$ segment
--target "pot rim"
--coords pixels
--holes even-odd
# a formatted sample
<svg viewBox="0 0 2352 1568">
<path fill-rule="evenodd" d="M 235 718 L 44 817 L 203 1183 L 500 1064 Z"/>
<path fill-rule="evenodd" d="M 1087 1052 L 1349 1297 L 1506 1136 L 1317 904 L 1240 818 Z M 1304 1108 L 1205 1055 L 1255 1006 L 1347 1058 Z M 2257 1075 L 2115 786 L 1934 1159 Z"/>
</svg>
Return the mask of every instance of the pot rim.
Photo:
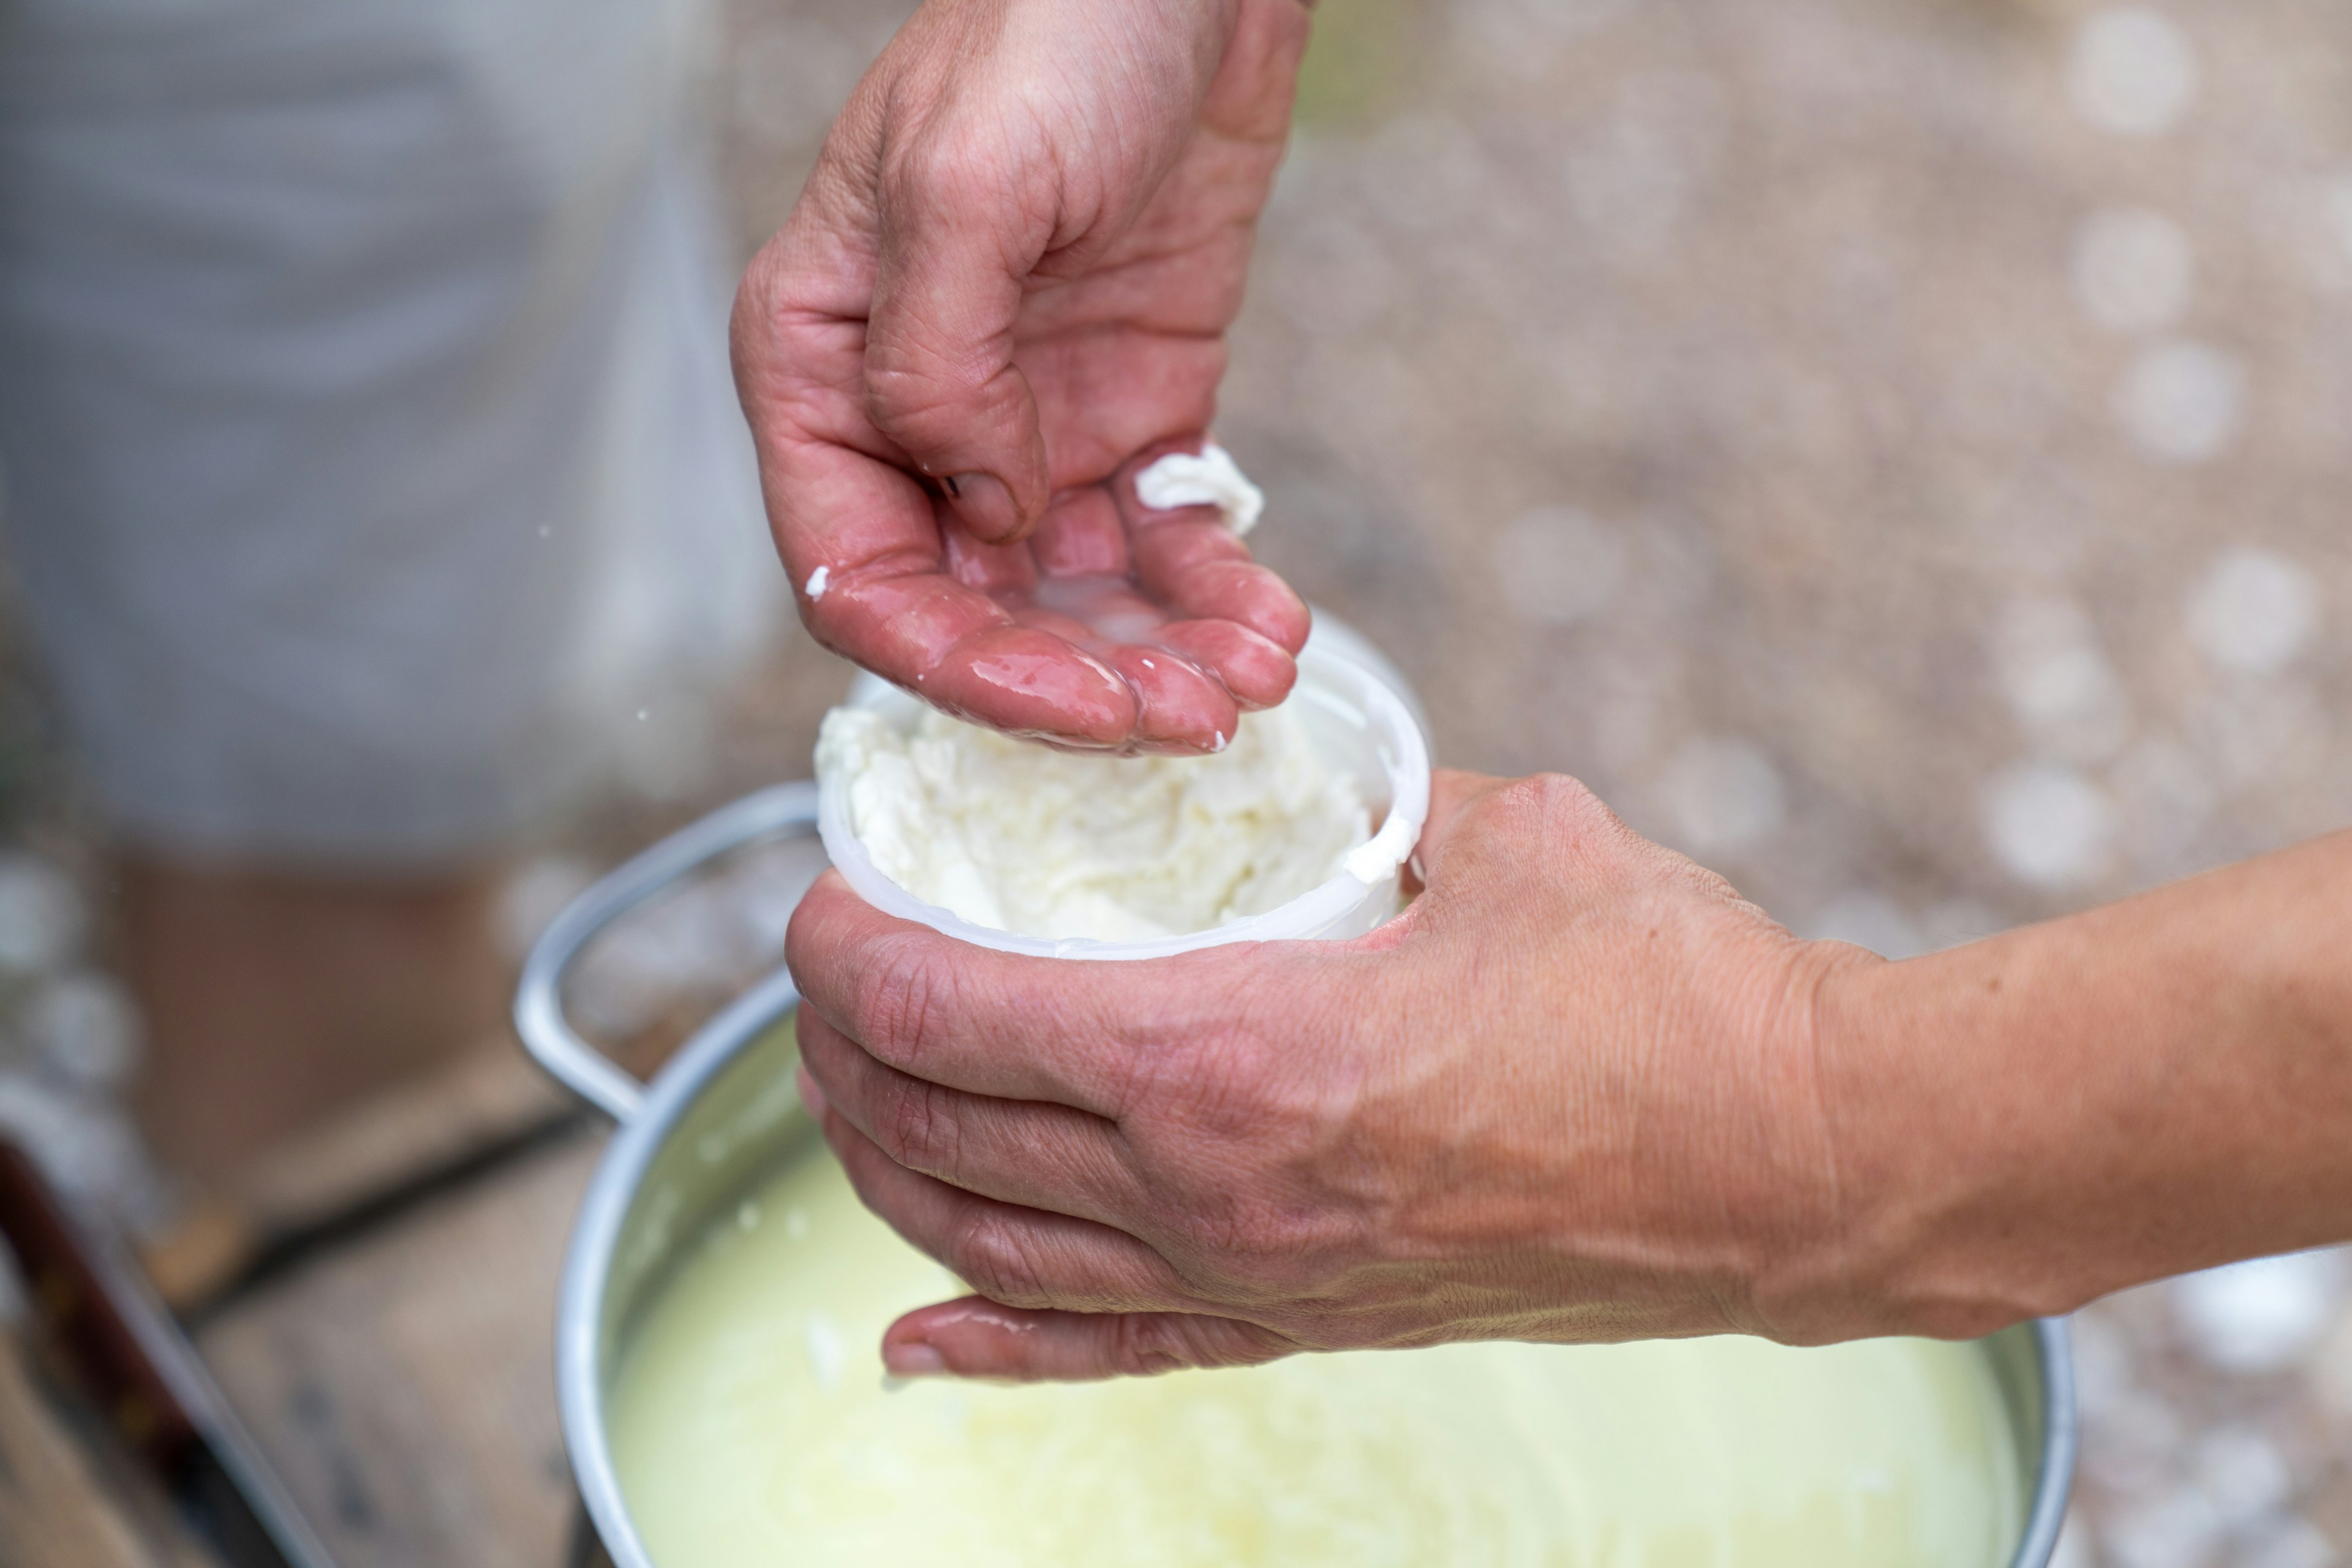
<svg viewBox="0 0 2352 1568">
<path fill-rule="evenodd" d="M 604 1297 L 621 1229 L 648 1167 L 676 1122 L 738 1050 L 758 1037 L 799 1002 L 789 973 L 780 967 L 702 1026 L 653 1080 L 632 1115 L 618 1124 L 584 1194 L 566 1253 L 559 1291 L 556 1343 L 557 1380 L 562 1428 L 584 1504 L 617 1568 L 654 1568 L 630 1519 L 604 1438 L 604 1382 L 599 1354 Z"/>
</svg>

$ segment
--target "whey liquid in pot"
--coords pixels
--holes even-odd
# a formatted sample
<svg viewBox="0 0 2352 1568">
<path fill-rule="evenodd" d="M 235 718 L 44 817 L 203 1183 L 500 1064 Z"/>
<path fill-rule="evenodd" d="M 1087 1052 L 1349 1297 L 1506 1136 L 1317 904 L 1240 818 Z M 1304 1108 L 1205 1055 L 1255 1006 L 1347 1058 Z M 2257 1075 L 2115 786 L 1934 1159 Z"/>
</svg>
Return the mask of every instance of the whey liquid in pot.
<svg viewBox="0 0 2352 1568">
<path fill-rule="evenodd" d="M 1107 1383 L 1014 1387 L 928 1378 L 886 1387 L 877 1344 L 896 1314 L 961 1289 L 866 1211 L 821 1146 L 719 1217 L 649 1307 L 615 1370 L 606 1414 L 613 1463 L 631 1515 L 656 1568 L 1036 1568 L 1043 1563 L 1161 1568 L 2000 1568 L 2023 1528 L 2024 1471 L 1988 1359 L 1969 1344 L 1892 1339 L 1806 1351 L 1737 1337 L 1591 1347 L 1492 1343 L 1297 1357 L 1261 1367 Z"/>
</svg>

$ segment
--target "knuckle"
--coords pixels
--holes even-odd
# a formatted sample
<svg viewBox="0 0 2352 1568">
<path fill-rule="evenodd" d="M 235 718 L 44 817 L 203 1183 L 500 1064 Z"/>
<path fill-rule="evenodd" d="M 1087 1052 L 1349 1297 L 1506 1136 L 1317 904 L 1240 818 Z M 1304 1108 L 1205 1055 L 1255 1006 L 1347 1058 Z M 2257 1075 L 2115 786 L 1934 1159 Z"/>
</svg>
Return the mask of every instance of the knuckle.
<svg viewBox="0 0 2352 1568">
<path fill-rule="evenodd" d="M 928 1174 L 951 1178 L 960 1164 L 961 1132 L 941 1089 L 921 1080 L 893 1074 L 876 1115 L 877 1142 L 897 1164 Z"/>
<path fill-rule="evenodd" d="M 877 427 L 921 447 L 947 448 L 975 434 L 1013 435 L 1030 396 L 1024 381 L 997 346 L 986 338 L 964 342 L 905 331 L 877 332 L 870 339 L 865 368 L 865 414 Z"/>
<path fill-rule="evenodd" d="M 1009 223 L 1023 230 L 1054 220 L 1060 200 L 1056 165 L 1047 142 L 1024 121 L 991 116 L 949 115 L 931 119 L 912 133 L 886 136 L 874 167 L 887 237 L 919 242 L 932 232 L 959 231 L 986 235 L 1003 233 Z"/>
<path fill-rule="evenodd" d="M 1190 1293 L 1215 1301 L 1258 1303 L 1287 1294 L 1287 1277 L 1300 1266 L 1288 1256 L 1283 1223 L 1261 1205 L 1235 1201 L 1202 1206 L 1181 1222 L 1175 1240 L 1184 1255 L 1183 1281 Z"/>
<path fill-rule="evenodd" d="M 1539 773 L 1511 781 L 1486 798 L 1494 812 L 1508 820 L 1538 823 L 1551 831 L 1588 832 L 1615 820 L 1613 815 L 1586 785 L 1571 776 L 1557 773 Z"/>
<path fill-rule="evenodd" d="M 1182 1120 L 1197 1130 L 1223 1142 L 1257 1133 L 1283 1111 L 1274 1042 L 1267 1033 L 1241 1021 L 1205 1030 L 1184 1054 L 1180 1076 L 1163 1088 L 1172 1104 L 1181 1105 Z"/>
<path fill-rule="evenodd" d="M 737 315 L 762 321 L 775 310 L 793 274 L 785 237 L 778 233 L 763 243 L 747 264 L 736 298 Z"/>
<path fill-rule="evenodd" d="M 974 181 L 987 173 L 989 162 L 984 148 L 968 134 L 935 132 L 892 138 L 884 147 L 877 169 L 882 190 L 895 206 L 925 209 L 951 207 Z"/>
<path fill-rule="evenodd" d="M 1131 1314 L 1114 1319 L 1108 1360 L 1112 1370 L 1119 1375 L 1134 1377 L 1153 1376 L 1199 1364 L 1186 1356 L 1188 1348 L 1171 1318 L 1150 1314 Z"/>
<path fill-rule="evenodd" d="M 909 937 L 892 937 L 882 942 L 857 979 L 854 1009 L 861 1042 L 879 1058 L 903 1069 L 921 1058 L 953 1010 L 956 984 L 951 967 L 924 942 Z"/>
<path fill-rule="evenodd" d="M 1182 1369 L 1255 1365 L 1273 1359 L 1296 1347 L 1276 1332 L 1244 1321 L 1196 1315 L 1151 1313 L 1125 1315 L 1113 1320 L 1108 1360 L 1115 1373 L 1127 1376 L 1152 1376 Z"/>
<path fill-rule="evenodd" d="M 1040 1307 L 1048 1305 L 1042 1266 L 1034 1252 L 1020 1234 L 995 1213 L 980 1209 L 961 1222 L 948 1249 L 950 1268 L 979 1294 L 1001 1304 L 1016 1307 Z"/>
<path fill-rule="evenodd" d="M 1584 783 L 1565 774 L 1541 773 L 1509 781 L 1475 802 L 1464 814 L 1465 844 L 1473 859 L 1523 868 L 1532 848 L 1565 854 L 1589 868 L 1621 861 L 1641 840 Z"/>
<path fill-rule="evenodd" d="M 1255 1323 L 1239 1320 L 1216 1320 L 1203 1322 L 1202 1331 L 1211 1342 L 1217 1364 L 1234 1366 L 1258 1365 L 1301 1348 L 1299 1343 L 1280 1333 Z"/>
<path fill-rule="evenodd" d="M 870 352 L 866 373 L 866 414 L 877 426 L 905 432 L 929 432 L 950 426 L 958 416 L 969 417 L 971 404 L 984 394 L 990 377 L 984 370 L 954 365 L 929 346 L 895 342 L 877 343 Z"/>
<path fill-rule="evenodd" d="M 749 265 L 730 312 L 730 344 L 737 353 L 756 356 L 764 350 L 772 331 L 776 283 L 772 264 L 765 264 L 766 248 Z"/>
</svg>

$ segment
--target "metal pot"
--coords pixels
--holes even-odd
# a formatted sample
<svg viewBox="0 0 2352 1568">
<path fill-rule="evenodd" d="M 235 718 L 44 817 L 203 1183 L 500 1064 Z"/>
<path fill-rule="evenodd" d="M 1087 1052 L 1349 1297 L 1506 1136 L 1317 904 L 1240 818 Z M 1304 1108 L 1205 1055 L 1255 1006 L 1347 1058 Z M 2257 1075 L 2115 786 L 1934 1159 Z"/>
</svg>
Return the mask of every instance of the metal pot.
<svg viewBox="0 0 2352 1568">
<path fill-rule="evenodd" d="M 561 1415 L 572 1467 L 592 1527 L 615 1568 L 653 1568 L 614 1475 L 606 1439 L 604 1405 L 622 1349 L 643 1308 L 715 1215 L 732 1212 L 747 1188 L 817 1142 L 818 1133 L 797 1102 L 792 1014 L 799 997 L 781 968 L 705 1024 L 647 1086 L 639 1083 L 581 1038 L 562 1016 L 559 984 L 585 943 L 616 918 L 725 853 L 764 839 L 814 835 L 817 791 L 808 783 L 767 789 L 710 816 L 635 858 L 585 891 L 547 929 L 524 967 L 515 1021 L 528 1049 L 551 1074 L 619 1125 L 582 1203 L 560 1288 L 556 1352 Z M 2056 1544 L 2074 1465 L 2076 1426 L 2066 1323 L 2055 1318 L 2016 1325 L 1979 1342 L 2002 1394 L 2020 1455 L 2031 1457 L 2029 1520 L 2010 1568 L 2045 1568 Z"/>
</svg>

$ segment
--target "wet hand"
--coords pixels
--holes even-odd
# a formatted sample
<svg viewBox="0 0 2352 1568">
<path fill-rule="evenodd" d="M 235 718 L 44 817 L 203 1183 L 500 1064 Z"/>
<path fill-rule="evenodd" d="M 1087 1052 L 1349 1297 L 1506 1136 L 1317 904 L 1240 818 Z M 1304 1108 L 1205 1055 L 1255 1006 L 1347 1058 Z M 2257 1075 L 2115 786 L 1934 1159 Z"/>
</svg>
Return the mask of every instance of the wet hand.
<svg viewBox="0 0 2352 1568">
<path fill-rule="evenodd" d="M 792 218 L 751 267 L 733 322 L 738 380 L 758 447 L 770 517 L 805 622 L 821 642 L 960 717 L 1078 748 L 1209 752 L 1234 732 L 1236 714 L 1286 697 L 1308 624 L 1304 605 L 1207 506 L 1153 511 L 1136 498 L 1132 476 L 1163 452 L 1200 450 L 1225 361 L 1223 332 L 1238 310 L 1253 228 L 1282 153 L 1307 16 L 1299 0 L 931 0 L 901 31 L 844 109 Z"/>
</svg>

